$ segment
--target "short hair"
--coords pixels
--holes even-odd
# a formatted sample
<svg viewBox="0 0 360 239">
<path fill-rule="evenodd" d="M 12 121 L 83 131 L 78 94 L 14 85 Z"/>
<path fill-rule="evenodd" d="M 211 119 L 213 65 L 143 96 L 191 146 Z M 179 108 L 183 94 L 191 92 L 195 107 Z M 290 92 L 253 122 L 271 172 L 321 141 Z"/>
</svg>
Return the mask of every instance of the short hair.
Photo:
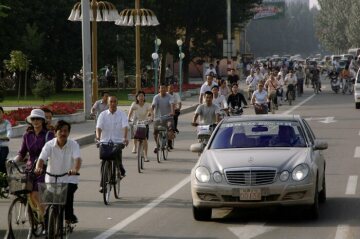
<svg viewBox="0 0 360 239">
<path fill-rule="evenodd" d="M 205 95 L 209 95 L 213 96 L 213 93 L 211 91 L 207 91 L 206 90 Z"/>
<path fill-rule="evenodd" d="M 43 107 L 45 108 L 41 108 L 44 112 L 45 113 L 51 113 L 52 116 L 53 114 L 53 113 L 49 108 Z"/>
<path fill-rule="evenodd" d="M 217 85 L 213 85 L 211 89 L 215 89 L 213 88 L 219 89 L 219 86 Z"/>
<path fill-rule="evenodd" d="M 3 107 L 0 106 L 0 110 L 3 114 L 4 112 Z"/>
<path fill-rule="evenodd" d="M 238 88 L 238 84 L 237 83 L 233 83 L 232 86 L 233 88 L 233 86 L 237 86 Z"/>
<path fill-rule="evenodd" d="M 102 91 L 101 95 L 102 97 L 106 94 L 109 94 L 109 92 L 107 91 Z"/>
<path fill-rule="evenodd" d="M 57 132 L 57 131 L 62 129 L 64 126 L 68 126 L 69 132 L 71 131 L 71 127 L 70 123 L 66 122 L 68 121 L 62 120 L 60 120 L 56 123 L 55 128 L 55 132 Z"/>
</svg>

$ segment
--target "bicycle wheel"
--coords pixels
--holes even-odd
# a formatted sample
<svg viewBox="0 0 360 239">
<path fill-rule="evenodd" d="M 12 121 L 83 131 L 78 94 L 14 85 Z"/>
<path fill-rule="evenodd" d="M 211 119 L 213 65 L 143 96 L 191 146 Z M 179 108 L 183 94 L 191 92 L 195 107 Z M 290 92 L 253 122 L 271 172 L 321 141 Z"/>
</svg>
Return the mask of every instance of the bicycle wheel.
<svg viewBox="0 0 360 239">
<path fill-rule="evenodd" d="M 162 160 L 167 160 L 168 150 L 168 140 L 166 136 L 167 135 L 163 135 L 161 139 L 161 154 Z M 166 132 L 163 133 L 166 134 Z"/>
<path fill-rule="evenodd" d="M 156 141 L 157 149 L 157 159 L 158 163 L 161 163 L 162 158 L 161 147 L 161 140 L 162 136 L 161 134 L 163 133 L 159 132 L 157 138 L 157 143 Z"/>
<path fill-rule="evenodd" d="M 111 162 L 107 160 L 105 161 L 103 161 L 102 174 L 102 182 L 103 196 L 103 200 L 105 205 L 109 205 L 111 189 L 111 167 Z"/>
<path fill-rule="evenodd" d="M 48 225 L 47 238 L 50 239 L 55 239 L 60 238 L 61 233 L 58 233 L 61 231 L 59 227 L 59 218 L 58 211 L 56 206 L 50 206 L 48 214 L 49 214 L 48 221 Z"/>
<path fill-rule="evenodd" d="M 143 141 L 141 140 L 139 140 L 138 145 L 137 154 L 138 168 L 138 172 L 141 173 L 142 173 L 144 160 L 143 151 Z"/>
<path fill-rule="evenodd" d="M 32 231 L 31 220 L 30 222 L 29 211 L 30 211 L 25 200 L 21 198 L 17 198 L 12 201 L 12 202 L 9 208 L 8 215 L 8 234 L 9 238 L 31 238 Z"/>
<path fill-rule="evenodd" d="M 114 185 L 114 197 L 117 199 L 121 198 L 120 197 L 120 193 L 121 177 L 120 168 L 118 164 L 114 161 L 113 165 L 113 169 Z"/>
</svg>

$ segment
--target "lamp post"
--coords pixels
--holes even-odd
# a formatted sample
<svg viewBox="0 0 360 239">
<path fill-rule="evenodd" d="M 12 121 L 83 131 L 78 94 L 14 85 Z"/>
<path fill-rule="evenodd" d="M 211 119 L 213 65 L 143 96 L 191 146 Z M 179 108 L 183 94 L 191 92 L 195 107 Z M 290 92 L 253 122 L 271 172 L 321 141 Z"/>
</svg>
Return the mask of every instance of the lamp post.
<svg viewBox="0 0 360 239">
<path fill-rule="evenodd" d="M 185 56 L 185 55 L 182 51 L 182 47 L 183 41 L 180 39 L 179 38 L 176 42 L 179 48 L 179 86 L 180 84 L 179 91 L 180 96 L 182 99 L 182 60 Z"/>
<path fill-rule="evenodd" d="M 151 56 L 154 61 L 154 77 L 155 81 L 154 88 L 154 94 L 157 94 L 158 84 L 158 66 L 159 60 L 158 49 L 161 44 L 161 40 L 160 39 L 156 37 L 154 42 L 155 46 L 155 51 Z"/>
<path fill-rule="evenodd" d="M 92 32 L 91 30 L 92 54 L 92 79 L 93 77 L 92 84 L 92 102 L 95 102 L 98 98 L 98 90 L 97 67 L 97 22 L 105 21 L 106 22 L 115 21 L 120 18 L 119 14 L 115 6 L 111 2 L 103 1 L 91 0 L 90 7 L 89 15 L 90 15 L 91 26 Z M 79 2 L 74 5 L 68 20 L 73 21 L 83 21 L 83 13 L 81 7 L 81 3 Z"/>
<path fill-rule="evenodd" d="M 140 66 L 141 68 L 140 51 L 140 26 L 155 26 L 160 25 L 153 11 L 148 9 L 140 9 L 140 0 L 135 0 L 135 9 L 126 9 L 120 12 L 120 18 L 115 23 L 116 25 L 125 26 L 135 26 L 135 38 L 136 60 L 135 58 L 136 66 L 136 93 L 141 89 L 141 71 Z"/>
</svg>

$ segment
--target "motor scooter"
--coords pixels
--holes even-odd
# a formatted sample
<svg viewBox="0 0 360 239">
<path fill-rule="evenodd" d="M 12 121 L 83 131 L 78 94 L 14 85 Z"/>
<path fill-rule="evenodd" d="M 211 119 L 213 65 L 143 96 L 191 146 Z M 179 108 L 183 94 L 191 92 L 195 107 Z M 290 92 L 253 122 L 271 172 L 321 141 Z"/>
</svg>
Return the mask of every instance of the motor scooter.
<svg viewBox="0 0 360 239">
<path fill-rule="evenodd" d="M 331 79 L 331 89 L 337 94 L 340 90 L 340 80 L 336 77 L 332 78 Z"/>
</svg>

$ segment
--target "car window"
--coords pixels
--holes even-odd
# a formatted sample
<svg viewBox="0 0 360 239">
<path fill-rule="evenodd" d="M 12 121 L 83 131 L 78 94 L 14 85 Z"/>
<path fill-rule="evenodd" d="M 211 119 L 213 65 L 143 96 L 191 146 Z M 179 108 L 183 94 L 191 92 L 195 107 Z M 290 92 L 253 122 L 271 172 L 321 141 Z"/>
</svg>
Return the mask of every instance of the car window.
<svg viewBox="0 0 360 239">
<path fill-rule="evenodd" d="M 314 143 L 315 136 L 306 120 L 304 118 L 303 121 L 305 127 L 304 127 L 311 143 L 311 144 L 315 144 Z"/>
<path fill-rule="evenodd" d="M 306 141 L 300 125 L 297 121 L 243 121 L 239 122 L 222 124 L 215 134 L 213 139 L 209 148 L 212 149 L 245 148 L 270 147 L 306 147 Z"/>
</svg>

